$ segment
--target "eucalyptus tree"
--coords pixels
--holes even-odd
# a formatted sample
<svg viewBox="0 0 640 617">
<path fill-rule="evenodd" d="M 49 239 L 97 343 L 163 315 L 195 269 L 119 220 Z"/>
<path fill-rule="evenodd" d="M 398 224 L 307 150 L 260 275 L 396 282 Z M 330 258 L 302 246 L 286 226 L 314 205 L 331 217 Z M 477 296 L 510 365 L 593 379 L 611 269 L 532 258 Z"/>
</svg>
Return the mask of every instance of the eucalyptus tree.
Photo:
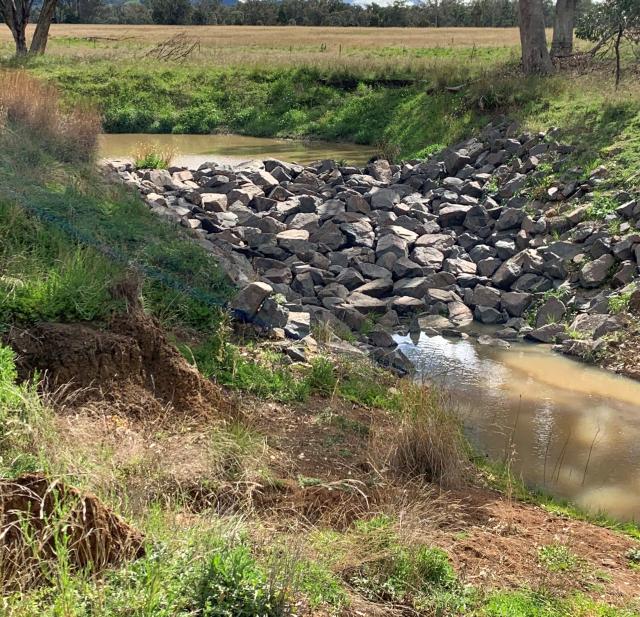
<svg viewBox="0 0 640 617">
<path fill-rule="evenodd" d="M 20 56 L 28 53 L 39 54 L 44 53 L 46 47 L 50 25 L 56 8 L 57 0 L 44 0 L 40 12 L 35 32 L 30 47 L 28 49 L 26 31 L 30 20 L 33 7 L 33 0 L 0 0 L 0 12 L 4 21 L 11 31 L 16 47 L 16 55 Z"/>
<path fill-rule="evenodd" d="M 519 23 L 522 54 L 522 66 L 525 74 L 550 74 L 553 70 L 553 66 L 547 45 L 544 14 L 543 0 L 519 0 Z"/>
<path fill-rule="evenodd" d="M 640 0 L 604 0 L 596 4 L 580 18 L 576 33 L 581 38 L 595 43 L 595 47 L 590 52 L 594 54 L 600 51 L 606 52 L 612 50 L 615 55 L 615 66 L 616 88 L 619 84 L 621 72 L 621 46 L 625 41 L 636 50 L 640 43 Z"/>
<path fill-rule="evenodd" d="M 573 41 L 577 0 L 557 0 L 555 9 L 551 53 L 551 58 L 565 57 L 573 54 Z"/>
</svg>

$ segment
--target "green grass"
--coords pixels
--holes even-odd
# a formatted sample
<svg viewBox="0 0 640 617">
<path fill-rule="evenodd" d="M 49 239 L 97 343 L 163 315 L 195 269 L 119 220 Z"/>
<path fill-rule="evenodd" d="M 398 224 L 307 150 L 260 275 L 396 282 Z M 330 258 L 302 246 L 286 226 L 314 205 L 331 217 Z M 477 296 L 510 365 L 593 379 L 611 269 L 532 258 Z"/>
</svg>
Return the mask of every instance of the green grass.
<svg viewBox="0 0 640 617">
<path fill-rule="evenodd" d="M 640 166 L 640 98 L 631 81 L 615 94 L 609 87 L 610 74 L 581 77 L 561 76 L 525 79 L 517 73 L 513 59 L 504 56 L 504 49 L 484 49 L 485 60 L 471 69 L 462 62 L 434 62 L 417 82 L 391 88 L 363 69 L 332 71 L 319 68 L 210 68 L 199 64 L 158 66 L 144 60 L 134 64 L 127 60 L 85 59 L 72 64 L 65 59 L 53 56 L 37 60 L 29 66 L 34 73 L 58 84 L 69 104 L 89 97 L 101 107 L 106 132 L 201 133 L 228 131 L 258 136 L 313 137 L 375 145 L 400 157 L 424 156 L 461 139 L 485 125 L 494 114 L 507 114 L 533 130 L 561 126 L 564 138 L 578 146 L 572 160 L 590 170 L 603 162 L 613 165 L 611 180 L 639 182 Z M 445 86 L 465 84 L 461 91 L 448 91 Z M 447 50 L 459 60 L 460 51 Z M 419 50 L 428 54 L 435 50 Z"/>
<path fill-rule="evenodd" d="M 37 219 L 27 215 L 24 210 L 3 200 L 0 203 L 0 268 L 3 273 L 0 277 L 0 328 L 14 322 L 26 323 L 38 321 L 91 321 L 104 319 L 117 309 L 122 308 L 122 304 L 111 297 L 108 290 L 114 281 L 123 276 L 123 269 L 105 258 L 95 250 L 75 243 L 63 232 L 47 226 Z"/>
<path fill-rule="evenodd" d="M 37 390 L 36 384 L 32 382 L 18 383 L 14 352 L 10 348 L 0 344 L 0 477 L 13 477 L 21 473 L 34 471 L 47 465 L 42 452 L 51 441 L 52 435 L 52 416 L 50 410 L 42 403 Z"/>
<path fill-rule="evenodd" d="M 147 309 L 169 327 L 177 326 L 205 331 L 215 329 L 221 318 L 220 308 L 232 294 L 232 289 L 214 259 L 188 237 L 185 231 L 162 221 L 147 208 L 136 195 L 122 187 L 106 183 L 89 165 L 62 165 L 17 127 L 0 134 L 0 273 L 0 329 L 12 323 L 28 323 L 40 320 L 64 321 L 103 320 L 124 304 L 109 292 L 117 284 L 133 278 L 142 281 L 142 299 Z"/>
<path fill-rule="evenodd" d="M 614 608 L 596 602 L 581 594 L 572 595 L 566 598 L 562 598 L 543 591 L 525 590 L 495 592 L 489 595 L 485 605 L 476 614 L 482 617 L 637 617 L 638 613 L 635 608 Z"/>
<path fill-rule="evenodd" d="M 631 298 L 636 290 L 634 285 L 633 288 L 616 294 L 609 297 L 608 303 L 610 312 L 615 313 L 620 313 L 624 312 L 628 309 L 631 299 Z"/>
</svg>

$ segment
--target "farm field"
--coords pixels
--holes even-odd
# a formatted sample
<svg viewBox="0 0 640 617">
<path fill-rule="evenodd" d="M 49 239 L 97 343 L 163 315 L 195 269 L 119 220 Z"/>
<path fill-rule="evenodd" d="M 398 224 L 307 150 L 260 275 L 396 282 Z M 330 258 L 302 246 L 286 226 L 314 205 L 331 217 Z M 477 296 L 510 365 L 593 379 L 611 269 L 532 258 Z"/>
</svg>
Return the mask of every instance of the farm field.
<svg viewBox="0 0 640 617">
<path fill-rule="evenodd" d="M 53 24 L 47 56 L 79 60 L 144 60 L 158 44 L 176 36 L 183 36 L 198 46 L 186 61 L 190 65 L 224 68 L 237 67 L 257 69 L 292 68 L 308 67 L 360 75 L 371 74 L 387 77 L 422 77 L 433 69 L 464 59 L 465 65 L 479 69 L 500 61 L 517 60 L 518 29 L 444 28 L 335 28 L 311 27 L 207 26 L 145 26 Z M 0 48 L 10 54 L 12 43 L 9 30 L 0 32 Z"/>
</svg>

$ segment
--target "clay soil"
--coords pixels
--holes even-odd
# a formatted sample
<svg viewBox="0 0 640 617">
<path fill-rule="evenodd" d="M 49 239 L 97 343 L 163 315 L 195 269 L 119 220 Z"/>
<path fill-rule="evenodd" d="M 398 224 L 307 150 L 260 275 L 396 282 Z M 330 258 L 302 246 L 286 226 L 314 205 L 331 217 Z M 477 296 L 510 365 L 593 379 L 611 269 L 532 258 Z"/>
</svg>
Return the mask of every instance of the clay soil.
<svg viewBox="0 0 640 617">
<path fill-rule="evenodd" d="M 59 392 L 61 399 L 70 404 L 105 404 L 113 411 L 120 410 L 128 416 L 155 416 L 168 406 L 190 416 L 218 414 L 224 401 L 219 390 L 196 371 L 168 341 L 159 326 L 139 309 L 117 317 L 103 329 L 86 323 L 75 324 L 41 323 L 27 330 L 14 327 L 10 330 L 7 341 L 17 353 L 19 376 L 25 379 L 37 374 L 43 377 L 49 393 Z"/>
</svg>

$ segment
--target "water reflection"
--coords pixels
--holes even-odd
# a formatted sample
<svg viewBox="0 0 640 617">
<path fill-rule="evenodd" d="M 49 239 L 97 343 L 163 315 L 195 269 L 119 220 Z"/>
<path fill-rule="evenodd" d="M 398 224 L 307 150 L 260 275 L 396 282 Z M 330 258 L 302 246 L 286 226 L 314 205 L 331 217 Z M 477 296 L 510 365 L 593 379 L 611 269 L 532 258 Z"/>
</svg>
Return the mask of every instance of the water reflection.
<svg viewBox="0 0 640 617">
<path fill-rule="evenodd" d="M 262 159 L 271 157 L 304 164 L 321 159 L 344 160 L 352 164 L 363 164 L 375 153 L 371 147 L 353 144 L 316 141 L 303 141 L 254 137 L 231 134 L 207 135 L 139 134 L 105 134 L 100 136 L 99 155 L 103 158 L 127 158 L 132 156 L 139 144 L 154 144 L 162 148 L 170 148 L 177 153 L 173 160 L 173 164 L 194 167 L 212 159 L 224 163 L 236 163 L 250 159 Z"/>
<path fill-rule="evenodd" d="M 612 516 L 628 519 L 640 519 L 640 384 L 556 354 L 542 346 L 516 345 L 509 350 L 480 346 L 469 340 L 453 340 L 421 334 L 415 342 L 409 337 L 397 337 L 401 348 L 414 362 L 422 374 L 443 384 L 456 396 L 470 439 L 492 458 L 501 459 L 513 449 L 515 453 L 513 468 L 529 485 L 537 486 L 592 510 L 604 510 Z"/>
</svg>

